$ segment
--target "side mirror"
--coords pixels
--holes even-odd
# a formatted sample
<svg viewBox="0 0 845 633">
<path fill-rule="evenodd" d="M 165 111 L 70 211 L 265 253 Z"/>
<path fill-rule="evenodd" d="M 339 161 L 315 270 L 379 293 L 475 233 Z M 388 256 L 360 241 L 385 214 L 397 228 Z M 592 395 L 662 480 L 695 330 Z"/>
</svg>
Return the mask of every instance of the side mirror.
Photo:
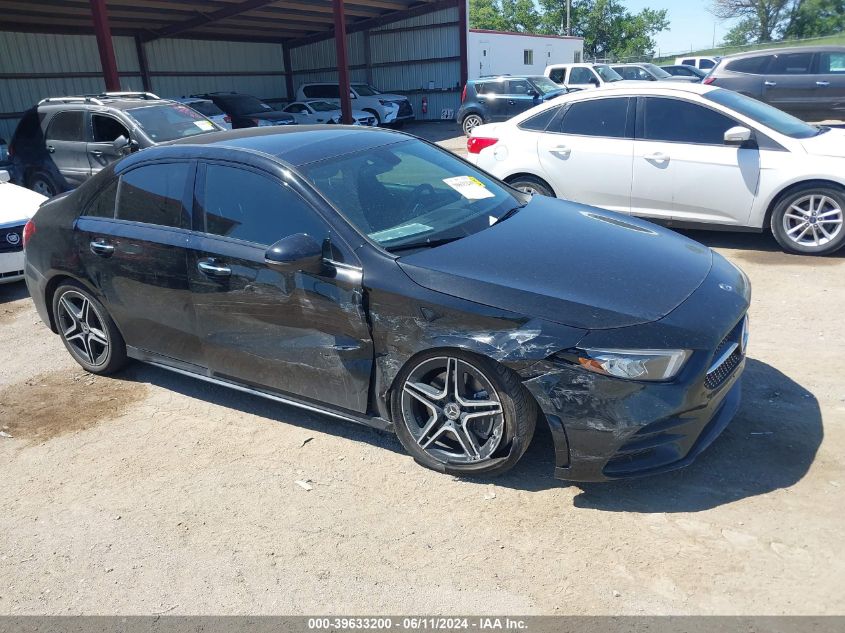
<svg viewBox="0 0 845 633">
<path fill-rule="evenodd" d="M 724 144 L 728 146 L 733 146 L 740 147 L 750 141 L 752 137 L 752 133 L 751 130 L 743 126 L 736 126 L 727 130 L 724 134 Z"/>
<path fill-rule="evenodd" d="M 539 95 L 537 91 L 532 89 L 530 89 L 527 91 L 527 95 L 533 98 L 537 98 Z"/>
<path fill-rule="evenodd" d="M 596 76 L 591 77 L 589 84 L 590 83 L 596 86 L 597 88 L 600 84 L 599 80 Z"/>
<path fill-rule="evenodd" d="M 129 139 L 122 135 L 116 139 L 112 142 L 112 146 L 116 151 L 120 151 L 128 147 L 130 143 Z"/>
<path fill-rule="evenodd" d="M 11 176 L 8 170 L 0 170 L 0 183 L 5 183 L 10 182 L 11 178 Z"/>
<path fill-rule="evenodd" d="M 312 237 L 303 233 L 297 233 L 281 239 L 272 245 L 265 253 L 265 263 L 275 269 L 284 272 L 292 272 L 299 271 L 315 273 L 319 272 L 322 268 L 323 250 L 321 245 Z"/>
</svg>

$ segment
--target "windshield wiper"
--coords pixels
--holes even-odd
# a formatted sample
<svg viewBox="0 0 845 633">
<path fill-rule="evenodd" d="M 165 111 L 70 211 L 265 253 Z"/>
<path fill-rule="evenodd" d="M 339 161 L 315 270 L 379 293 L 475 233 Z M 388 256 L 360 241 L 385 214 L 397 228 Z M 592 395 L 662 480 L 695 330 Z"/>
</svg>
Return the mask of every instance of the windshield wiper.
<svg viewBox="0 0 845 633">
<path fill-rule="evenodd" d="M 386 248 L 387 252 L 397 252 L 425 248 L 431 248 L 444 245 L 462 238 L 460 237 L 452 237 L 450 238 L 443 238 L 432 240 L 428 240 L 408 243 Z"/>
<path fill-rule="evenodd" d="M 499 223 L 511 217 L 524 207 L 526 205 L 520 205 L 512 208 L 503 215 L 498 218 L 495 222 L 493 222 L 491 226 L 494 226 Z"/>
</svg>

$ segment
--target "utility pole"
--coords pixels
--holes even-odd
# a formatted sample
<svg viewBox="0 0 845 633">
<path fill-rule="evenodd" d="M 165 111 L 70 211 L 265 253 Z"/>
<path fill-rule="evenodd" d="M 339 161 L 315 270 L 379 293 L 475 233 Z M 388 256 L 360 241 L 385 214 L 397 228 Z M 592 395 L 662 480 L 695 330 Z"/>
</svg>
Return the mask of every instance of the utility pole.
<svg viewBox="0 0 845 633">
<path fill-rule="evenodd" d="M 571 8 L 571 0 L 566 0 L 566 35 L 569 36 L 571 35 L 571 18 L 570 14 Z"/>
</svg>

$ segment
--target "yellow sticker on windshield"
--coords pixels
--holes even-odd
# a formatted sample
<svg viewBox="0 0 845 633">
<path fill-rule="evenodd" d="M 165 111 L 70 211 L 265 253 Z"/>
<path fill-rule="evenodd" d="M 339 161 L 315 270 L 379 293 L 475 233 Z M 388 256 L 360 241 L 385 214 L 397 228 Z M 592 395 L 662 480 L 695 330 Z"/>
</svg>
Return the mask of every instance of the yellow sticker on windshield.
<svg viewBox="0 0 845 633">
<path fill-rule="evenodd" d="M 469 200 L 477 200 L 496 197 L 480 180 L 472 176 L 459 176 L 443 179 L 443 182 L 459 193 L 465 198 Z"/>
<path fill-rule="evenodd" d="M 206 120 L 198 120 L 193 123 L 200 129 L 204 131 L 210 131 L 214 129 L 214 125 L 210 121 Z"/>
</svg>

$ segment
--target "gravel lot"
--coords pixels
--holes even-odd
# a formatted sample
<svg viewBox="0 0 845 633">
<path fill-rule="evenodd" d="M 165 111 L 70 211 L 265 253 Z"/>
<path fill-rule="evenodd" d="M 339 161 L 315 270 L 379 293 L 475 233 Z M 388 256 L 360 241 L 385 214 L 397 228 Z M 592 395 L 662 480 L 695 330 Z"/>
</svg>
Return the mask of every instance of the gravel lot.
<svg viewBox="0 0 845 633">
<path fill-rule="evenodd" d="M 845 540 L 845 368 L 841 324 L 845 306 L 845 257 L 805 258 L 782 254 L 769 236 L 713 233 L 689 233 L 745 268 L 753 283 L 752 334 L 742 410 L 720 439 L 687 470 L 638 481 L 575 486 L 552 479 L 551 438 L 542 430 L 515 471 L 492 481 L 461 480 L 417 467 L 392 436 L 320 417 L 137 363 L 111 379 L 88 376 L 73 363 L 60 342 L 40 322 L 22 284 L 0 286 L 0 322 L 4 347 L 0 367 L 0 428 L 13 437 L 0 440 L 0 614 L 304 614 L 308 613 L 733 614 L 842 614 L 845 561 L 838 549 Z M 445 144 L 460 147 L 452 126 L 430 126 Z"/>
</svg>

